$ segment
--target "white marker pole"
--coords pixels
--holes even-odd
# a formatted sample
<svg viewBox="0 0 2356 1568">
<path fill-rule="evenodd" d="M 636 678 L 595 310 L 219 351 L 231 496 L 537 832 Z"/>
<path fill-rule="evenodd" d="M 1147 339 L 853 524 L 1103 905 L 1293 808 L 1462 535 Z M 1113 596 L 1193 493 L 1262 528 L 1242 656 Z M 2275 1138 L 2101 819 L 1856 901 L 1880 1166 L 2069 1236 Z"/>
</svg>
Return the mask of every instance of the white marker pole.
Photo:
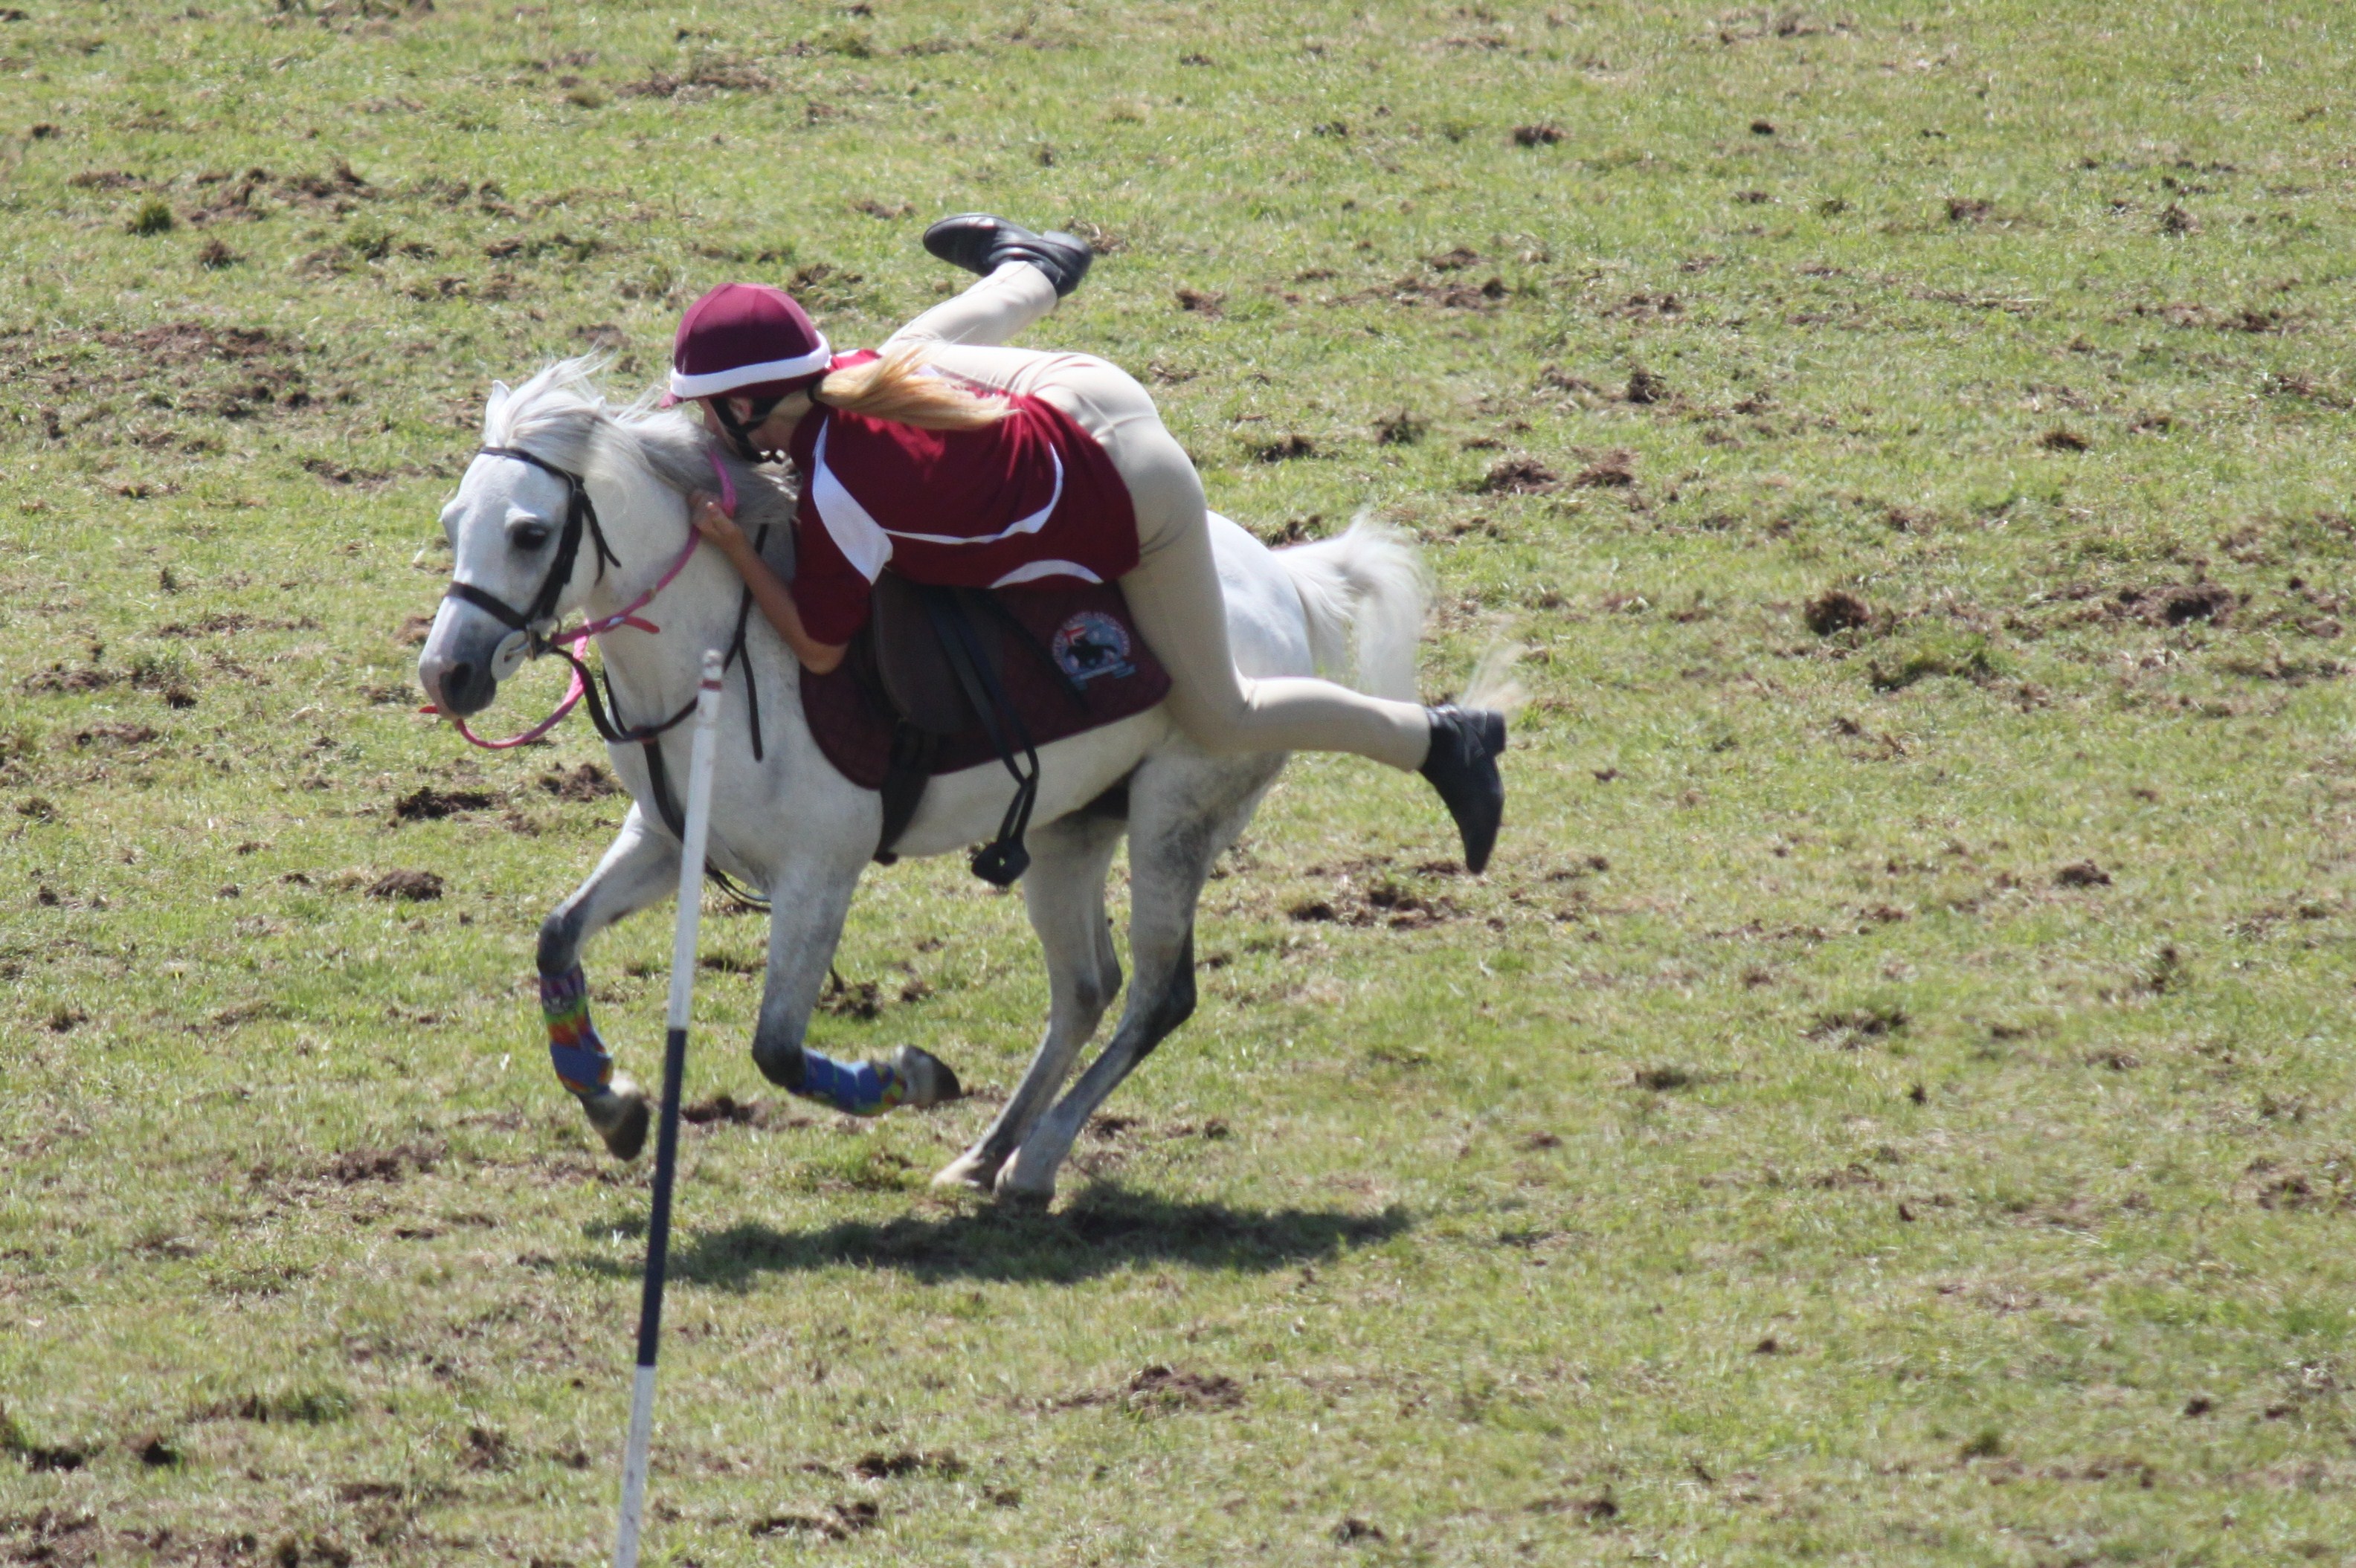
<svg viewBox="0 0 2356 1568">
<path fill-rule="evenodd" d="M 657 1360 L 666 1273 L 686 1042 L 691 1008 L 715 748 L 716 721 L 722 691 L 723 663 L 719 651 L 704 653 L 693 725 L 667 1022 L 664 1071 L 632 1404 L 625 1456 L 621 1509 L 614 1561 L 616 1568 L 637 1568 L 648 1476 Z"/>
</svg>

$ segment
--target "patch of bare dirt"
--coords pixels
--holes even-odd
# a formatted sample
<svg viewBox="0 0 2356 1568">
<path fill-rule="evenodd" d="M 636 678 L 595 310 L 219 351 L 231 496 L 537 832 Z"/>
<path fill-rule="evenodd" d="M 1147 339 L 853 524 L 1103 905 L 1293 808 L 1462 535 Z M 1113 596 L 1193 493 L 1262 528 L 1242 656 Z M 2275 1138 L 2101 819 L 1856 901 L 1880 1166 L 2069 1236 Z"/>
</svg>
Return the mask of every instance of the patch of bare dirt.
<svg viewBox="0 0 2356 1568">
<path fill-rule="evenodd" d="M 617 86 L 616 91 L 623 97 L 651 97 L 692 101 L 725 92 L 768 92 L 776 86 L 772 78 L 750 64 L 719 58 L 694 61 L 684 72 L 674 74 L 655 68 L 644 79 Z"/>
<path fill-rule="evenodd" d="M 1647 368 L 1639 367 L 1633 370 L 1623 392 L 1623 400 L 1631 404 L 1644 406 L 1657 404 L 1669 400 L 1673 394 L 1665 379 Z"/>
<path fill-rule="evenodd" d="M 1560 487 L 1560 476 L 1536 458 L 1521 457 L 1502 460 L 1494 464 L 1475 489 L 1479 494 L 1544 494 Z"/>
<path fill-rule="evenodd" d="M 831 1503 L 824 1514 L 778 1513 L 766 1516 L 748 1526 L 748 1533 L 755 1538 L 805 1535 L 820 1540 L 841 1541 L 874 1526 L 881 1515 L 875 1504 L 863 1500 Z"/>
<path fill-rule="evenodd" d="M 1298 901 L 1285 910 L 1289 919 L 1304 923 L 1326 923 L 1360 927 L 1385 925 L 1394 929 L 1414 930 L 1464 918 L 1466 913 L 1446 895 L 1428 896 L 1386 875 L 1361 888 L 1347 872 L 1339 879 L 1332 894 Z"/>
<path fill-rule="evenodd" d="M 0 379 L 39 389 L 59 406 L 45 414 L 44 428 L 50 440 L 69 440 L 77 430 L 113 419 L 119 399 L 123 408 L 164 409 L 235 419 L 308 408 L 316 400 L 298 344 L 262 328 L 219 327 L 201 322 L 178 321 L 131 331 L 52 330 L 0 333 Z"/>
<path fill-rule="evenodd" d="M 819 1009 L 835 1016 L 870 1021 L 879 1016 L 884 1005 L 879 984 L 872 979 L 846 983 L 838 973 L 830 969 L 828 981 L 818 1004 Z"/>
<path fill-rule="evenodd" d="M 1681 315 L 1685 308 L 1681 296 L 1674 293 L 1647 293 L 1640 292 L 1628 296 L 1619 304 L 1605 310 L 1604 315 L 1620 319 L 1636 321 L 1665 319 Z M 1631 394 L 1624 400 L 1639 404 L 1657 400 Z"/>
<path fill-rule="evenodd" d="M 594 763 L 583 762 L 569 771 L 560 767 L 542 775 L 539 782 L 541 788 L 561 800 L 574 802 L 588 802 L 620 795 L 623 790 L 605 769 Z"/>
<path fill-rule="evenodd" d="M 130 748 L 146 744 L 159 738 L 159 732 L 148 725 L 134 722 L 108 721 L 95 724 L 76 733 L 72 741 L 76 747 Z"/>
<path fill-rule="evenodd" d="M 1875 619 L 1871 608 L 1858 596 L 1846 590 L 1833 589 L 1808 602 L 1803 612 L 1804 622 L 1810 631 L 1820 636 L 1830 636 L 1839 632 L 1869 626 Z"/>
<path fill-rule="evenodd" d="M 966 1468 L 964 1462 L 953 1452 L 901 1450 L 894 1453 L 871 1452 L 861 1456 L 850 1468 L 851 1475 L 867 1480 L 896 1478 L 917 1474 L 932 1474 L 947 1478 L 962 1475 Z"/>
<path fill-rule="evenodd" d="M 1633 470 L 1634 453 L 1622 449 L 1617 449 L 1607 453 L 1572 477 L 1569 484 L 1575 488 L 1630 488 L 1636 485 L 1637 477 Z"/>
<path fill-rule="evenodd" d="M 1269 464 L 1315 457 L 1320 450 L 1311 437 L 1294 432 L 1251 447 L 1251 453 L 1256 461 Z"/>
<path fill-rule="evenodd" d="M 2199 581 L 2188 583 L 2164 583 L 2142 587 L 2129 585 L 2108 590 L 2088 582 L 2069 583 L 2045 595 L 2049 601 L 2080 606 L 2060 622 L 2064 624 L 2134 622 L 2156 625 L 2182 625 L 2197 620 L 2221 624 L 2226 623 L 2241 601 L 2233 591 L 2217 582 Z"/>
<path fill-rule="evenodd" d="M 212 612 L 203 615 L 191 622 L 173 622 L 158 625 L 153 634 L 157 636 L 182 639 L 218 635 L 252 631 L 317 630 L 319 623 L 311 617 L 263 619 L 235 612 Z"/>
<path fill-rule="evenodd" d="M 396 869 L 386 874 L 367 889 L 368 896 L 393 901 L 428 901 L 440 899 L 444 891 L 444 881 L 436 872 L 420 869 Z"/>
<path fill-rule="evenodd" d="M 2287 1166 L 2265 1157 L 2251 1162 L 2235 1186 L 2236 1196 L 2261 1208 L 2288 1211 L 2344 1212 L 2356 1208 L 2356 1170 L 2345 1158 L 2333 1157 L 2316 1169 Z"/>
<path fill-rule="evenodd" d="M 427 784 L 394 801 L 390 817 L 395 823 L 442 819 L 469 812 L 488 809 L 498 803 L 498 796 L 487 791 L 471 790 L 443 791 Z"/>
<path fill-rule="evenodd" d="M 395 471 L 351 467 L 328 458 L 312 456 L 301 459 L 300 464 L 305 471 L 329 484 L 339 487 L 380 488 L 391 483 L 396 476 Z"/>
<path fill-rule="evenodd" d="M 441 1146 L 412 1142 L 384 1148 L 360 1148 L 338 1154 L 325 1168 L 321 1175 L 337 1185 L 350 1187 L 370 1182 L 395 1183 L 435 1169 L 446 1152 Z"/>
<path fill-rule="evenodd" d="M 1152 1364 L 1140 1370 L 1117 1390 L 1087 1392 L 1054 1402 L 1061 1409 L 1112 1404 L 1140 1413 L 1164 1413 L 1183 1411 L 1232 1410 L 1243 1404 L 1244 1389 L 1230 1376 L 1174 1371 L 1166 1365 Z"/>
<path fill-rule="evenodd" d="M 2136 593 L 2131 590 L 2122 594 L 2122 603 L 2135 605 L 2147 620 L 2174 626 L 2200 619 L 2223 624 L 2237 603 L 2235 593 L 2216 583 L 2170 584 Z"/>
<path fill-rule="evenodd" d="M 2348 667 L 2331 658 L 2296 656 L 2276 649 L 2262 655 L 2237 655 L 2220 659 L 2217 667 L 2225 673 L 2247 678 L 2299 686 L 2317 680 L 2336 678 L 2346 672 Z"/>
<path fill-rule="evenodd" d="M 29 693 L 71 694 L 103 690 L 128 678 L 124 673 L 93 666 L 76 668 L 57 662 L 48 669 L 26 677 L 20 682 L 21 688 Z"/>
<path fill-rule="evenodd" d="M 1819 1013 L 1805 1032 L 1807 1038 L 1852 1049 L 1904 1030 L 1910 1021 L 1909 1015 L 1901 1008 L 1890 1004 L 1877 1004 L 1864 1008 Z"/>
<path fill-rule="evenodd" d="M 712 1131 L 738 1126 L 762 1130 L 798 1128 L 813 1125 L 811 1118 L 798 1114 L 789 1104 L 755 1098 L 742 1102 L 723 1092 L 707 1100 L 681 1107 L 680 1117 L 690 1125 Z"/>
<path fill-rule="evenodd" d="M 1433 262 L 1431 273 L 1408 273 L 1389 284 L 1352 297 L 1364 301 L 1385 301 L 1397 304 L 1462 311 L 1479 311 L 1494 308 L 1508 297 L 1512 291 L 1500 276 L 1492 276 L 1476 286 Z"/>
</svg>

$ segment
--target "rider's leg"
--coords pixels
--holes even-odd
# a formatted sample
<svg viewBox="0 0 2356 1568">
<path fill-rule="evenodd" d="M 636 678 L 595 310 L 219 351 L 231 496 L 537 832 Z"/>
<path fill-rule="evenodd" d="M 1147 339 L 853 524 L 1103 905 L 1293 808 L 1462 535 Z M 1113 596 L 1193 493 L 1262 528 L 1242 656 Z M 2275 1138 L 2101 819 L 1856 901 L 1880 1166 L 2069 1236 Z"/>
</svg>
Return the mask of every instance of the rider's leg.
<svg viewBox="0 0 2356 1568">
<path fill-rule="evenodd" d="M 1007 263 L 957 295 L 928 309 L 892 335 L 882 347 L 884 351 L 915 344 L 1000 346 L 1055 307 L 1056 297 L 1052 283 L 1037 267 L 1020 261 Z"/>
<path fill-rule="evenodd" d="M 1128 485 L 1137 514 L 1141 555 L 1139 566 L 1119 580 L 1139 631 L 1172 676 L 1172 710 L 1189 738 L 1213 753 L 1301 750 L 1349 752 L 1406 770 L 1421 766 L 1430 746 L 1433 720 L 1419 705 L 1371 697 L 1333 682 L 1309 677 L 1246 678 L 1235 669 L 1200 480 L 1184 453 L 1158 422 L 1123 425 L 1107 449 Z"/>
<path fill-rule="evenodd" d="M 1103 444 L 1115 426 L 1141 417 L 1158 423 L 1158 415 L 1142 389 L 1114 366 L 1090 356 L 1059 351 L 1004 347 L 1007 340 L 1054 309 L 1057 301 L 1052 283 L 1037 267 L 1011 261 L 958 295 L 921 314 L 885 340 L 883 350 L 921 345 L 926 364 L 990 391 L 1042 396 L 1054 402 Z M 1109 402 L 1088 394 L 1097 388 L 1116 393 Z"/>
<path fill-rule="evenodd" d="M 1190 737 L 1207 751 L 1343 750 L 1422 773 L 1438 792 L 1459 829 L 1469 870 L 1484 869 L 1502 819 L 1505 789 L 1494 761 L 1505 745 L 1505 718 L 1498 712 L 1446 706 L 1429 709 L 1363 695 L 1332 682 L 1299 677 L 1246 679 L 1232 666 L 1221 583 L 1216 571 L 1200 481 L 1189 459 L 1156 418 L 1130 418 L 1116 423 L 1102 442 L 1130 491 L 1138 525 L 1141 560 L 1120 581 L 1139 630 L 1172 674 L 1172 710 Z M 1091 401 L 1117 408 L 1122 395 L 1107 383 L 1091 389 Z M 1148 401 L 1131 381 L 1130 398 Z"/>
</svg>

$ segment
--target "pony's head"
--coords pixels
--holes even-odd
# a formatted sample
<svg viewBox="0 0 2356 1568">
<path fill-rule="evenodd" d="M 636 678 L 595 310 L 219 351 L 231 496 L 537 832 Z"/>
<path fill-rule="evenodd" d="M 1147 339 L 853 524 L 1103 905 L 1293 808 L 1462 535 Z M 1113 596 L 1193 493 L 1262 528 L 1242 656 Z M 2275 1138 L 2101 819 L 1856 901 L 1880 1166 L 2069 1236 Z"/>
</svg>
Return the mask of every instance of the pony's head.
<svg viewBox="0 0 2356 1568">
<path fill-rule="evenodd" d="M 677 550 L 687 528 L 684 496 L 691 488 L 714 486 L 711 439 L 683 414 L 652 411 L 647 400 L 616 409 L 597 389 L 595 358 L 577 358 L 552 364 L 513 389 L 495 382 L 486 406 L 480 449 L 440 517 L 454 553 L 452 587 L 436 615 L 419 662 L 419 681 L 428 699 L 447 714 L 462 718 L 483 710 L 530 650 L 532 634 L 547 635 L 571 612 L 647 586 Z M 740 493 L 759 506 L 775 506 L 775 488 L 731 463 Z"/>
</svg>

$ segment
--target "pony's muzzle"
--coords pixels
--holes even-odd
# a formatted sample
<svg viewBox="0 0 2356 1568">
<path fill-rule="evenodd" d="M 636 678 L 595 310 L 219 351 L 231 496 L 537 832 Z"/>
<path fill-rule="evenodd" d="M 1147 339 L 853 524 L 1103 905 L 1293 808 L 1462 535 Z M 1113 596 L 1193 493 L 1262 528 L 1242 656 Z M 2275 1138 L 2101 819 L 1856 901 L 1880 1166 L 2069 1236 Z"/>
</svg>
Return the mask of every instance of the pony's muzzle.
<svg viewBox="0 0 2356 1568">
<path fill-rule="evenodd" d="M 464 719 L 485 709 L 495 699 L 499 682 L 522 663 L 530 649 L 527 633 L 501 625 L 478 608 L 454 598 L 444 598 L 418 661 L 418 680 L 427 699 L 446 716 Z"/>
<path fill-rule="evenodd" d="M 442 659 L 429 655 L 419 662 L 419 681 L 427 698 L 444 715 L 464 719 L 485 709 L 495 697 L 498 681 L 487 662 Z"/>
</svg>

